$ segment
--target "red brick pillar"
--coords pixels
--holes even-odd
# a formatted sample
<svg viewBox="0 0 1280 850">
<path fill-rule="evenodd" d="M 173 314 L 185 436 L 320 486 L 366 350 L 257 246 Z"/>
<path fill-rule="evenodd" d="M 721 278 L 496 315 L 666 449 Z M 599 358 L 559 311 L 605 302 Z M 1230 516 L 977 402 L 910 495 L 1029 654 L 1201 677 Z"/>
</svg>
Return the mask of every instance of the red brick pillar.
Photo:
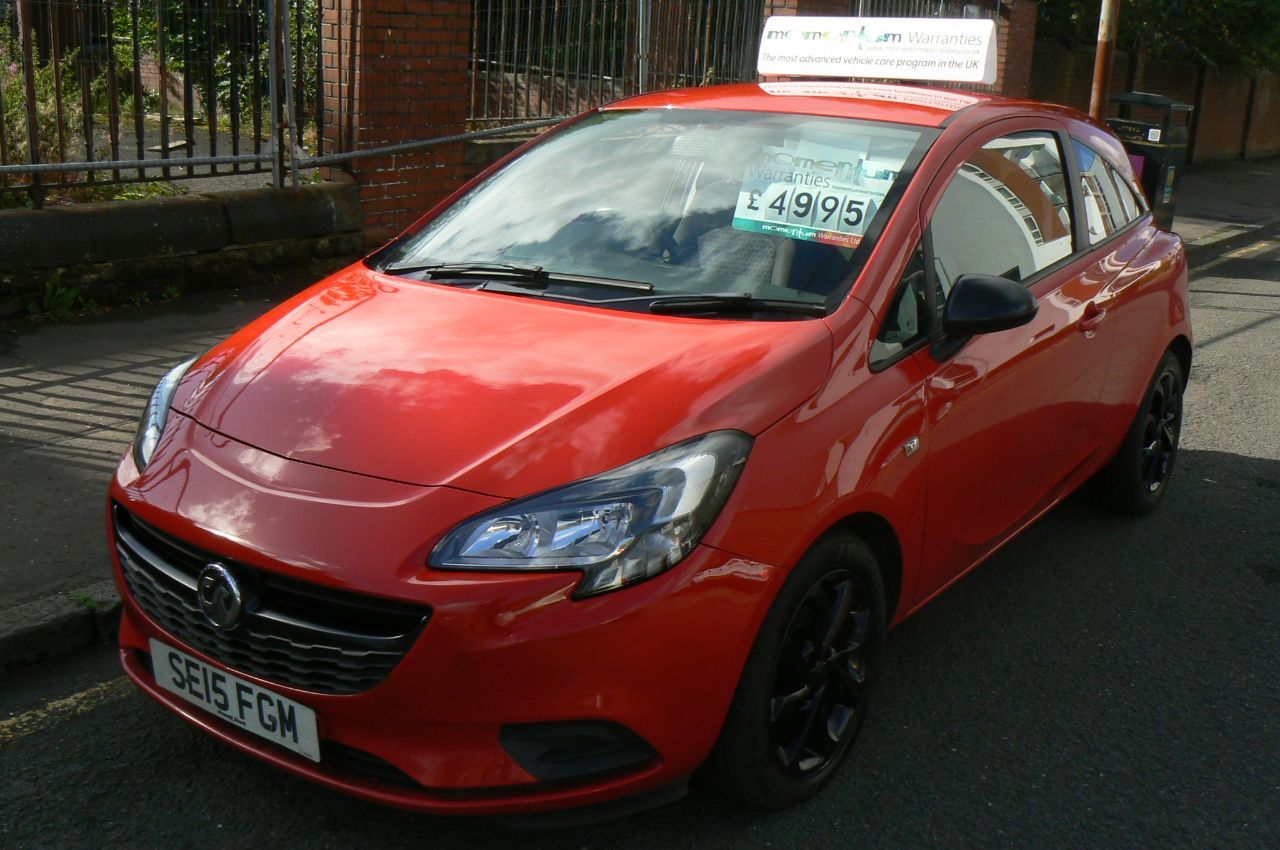
<svg viewBox="0 0 1280 850">
<path fill-rule="evenodd" d="M 997 22 L 998 65 L 997 79 L 993 90 L 1010 97 L 1030 97 L 1031 76 L 1037 18 L 1037 3 L 1033 0 L 1007 0 L 1003 4 L 1004 12 Z"/>
<path fill-rule="evenodd" d="M 469 103 L 469 63 L 472 27 L 471 0 L 321 0 L 323 11 L 321 38 L 325 140 L 325 152 L 359 150 L 465 132 Z M 475 166 L 464 165 L 464 143 L 451 143 L 400 154 L 355 159 L 344 167 L 359 185 L 364 227 L 369 242 L 382 241 L 406 225 L 476 172 Z"/>
<path fill-rule="evenodd" d="M 766 18 L 771 15 L 818 16 L 843 17 L 852 15 L 850 3 L 846 0 L 764 0 L 764 14 Z"/>
<path fill-rule="evenodd" d="M 852 6 L 848 0 L 795 0 L 796 10 L 795 14 L 802 16 L 824 17 L 845 17 L 854 14 L 851 8 L 856 12 L 856 7 Z"/>
<path fill-rule="evenodd" d="M 772 15 L 798 15 L 797 8 L 799 0 L 764 0 L 764 17 L 767 18 Z"/>
</svg>

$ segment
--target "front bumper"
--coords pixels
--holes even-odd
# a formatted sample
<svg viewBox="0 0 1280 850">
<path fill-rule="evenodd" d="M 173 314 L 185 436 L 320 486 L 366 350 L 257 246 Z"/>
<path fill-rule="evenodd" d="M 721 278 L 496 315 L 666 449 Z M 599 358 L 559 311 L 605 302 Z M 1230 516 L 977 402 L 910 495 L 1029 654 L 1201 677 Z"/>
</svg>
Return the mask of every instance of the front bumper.
<svg viewBox="0 0 1280 850">
<path fill-rule="evenodd" d="M 780 571 L 707 547 L 699 547 L 675 569 L 638 586 L 584 600 L 572 600 L 577 572 L 511 574 L 433 571 L 425 566 L 429 545 L 455 523 L 497 501 L 445 488 L 414 487 L 284 460 L 220 436 L 182 417 L 174 418 L 147 473 L 139 475 L 126 454 L 111 487 L 112 500 L 174 537 L 236 562 L 316 584 L 431 606 L 431 620 L 401 661 L 376 685 L 358 693 L 338 695 L 304 690 L 248 674 L 179 640 L 151 619 L 129 592 L 112 542 L 113 560 L 125 603 L 120 635 L 121 659 L 127 673 L 149 696 L 215 736 L 280 767 L 339 790 L 383 803 L 438 813 L 520 813 L 587 805 L 649 792 L 684 778 L 705 759 L 719 732 L 756 630 L 781 580 Z M 154 637 L 315 709 L 323 757 L 318 765 L 246 733 L 158 688 L 149 668 L 148 641 Z M 649 744 L 656 757 L 625 771 L 540 782 L 503 746 L 502 733 L 514 725 L 575 721 L 616 723 Z M 392 774 L 355 770 L 351 759 L 325 760 L 324 749 L 356 751 L 393 768 Z"/>
</svg>

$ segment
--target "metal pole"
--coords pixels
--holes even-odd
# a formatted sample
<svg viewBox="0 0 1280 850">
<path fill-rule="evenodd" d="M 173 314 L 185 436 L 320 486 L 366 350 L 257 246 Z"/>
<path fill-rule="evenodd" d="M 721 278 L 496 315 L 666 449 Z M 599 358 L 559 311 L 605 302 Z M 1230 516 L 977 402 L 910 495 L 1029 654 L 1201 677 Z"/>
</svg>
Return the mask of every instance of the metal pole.
<svg viewBox="0 0 1280 850">
<path fill-rule="evenodd" d="M 300 177 L 294 152 L 298 150 L 296 105 L 294 93 L 294 86 L 290 83 L 293 77 L 292 58 L 292 47 L 289 27 L 287 25 L 289 19 L 286 14 L 283 18 L 286 26 L 281 31 L 283 50 L 283 75 L 285 94 L 285 104 L 287 112 L 285 125 L 288 133 L 288 151 L 292 188 L 296 190 L 300 188 Z M 287 8 L 288 0 L 283 0 Z"/>
<path fill-rule="evenodd" d="M 1114 54 L 1115 35 L 1120 7 L 1120 0 L 1103 0 L 1100 13 L 1099 26 L 1089 112 L 1095 120 L 1101 121 L 1105 116 L 1109 96 Z"/>
<path fill-rule="evenodd" d="M 280 132 L 280 114 L 278 98 L 279 56 L 279 42 L 277 22 L 278 10 L 278 0 L 266 0 L 268 24 L 268 103 L 271 120 L 271 134 L 272 174 L 273 186 L 278 189 L 283 187 L 281 167 Z"/>
<path fill-rule="evenodd" d="M 0 165 L 0 175 L 15 174 L 39 174 L 53 172 L 92 172 L 122 169 L 141 169 L 155 163 L 154 159 L 144 159 L 133 160 L 107 160 L 72 162 L 59 162 L 24 164 L 10 164 Z M 194 166 L 213 166 L 231 164 L 257 164 L 268 161 L 269 157 L 265 155 L 246 154 L 230 156 L 211 156 L 191 157 L 190 164 Z M 123 182 L 146 182 L 142 179 Z"/>
<path fill-rule="evenodd" d="M 647 90 L 650 43 L 650 21 L 652 0 L 637 0 L 637 62 L 638 90 L 641 94 Z"/>
<path fill-rule="evenodd" d="M 40 140 L 36 107 L 37 106 L 34 73 L 35 59 L 32 38 L 33 21 L 30 0 L 19 0 L 18 12 L 23 62 L 25 99 L 29 162 L 34 165 L 40 162 Z M 32 177 L 29 193 L 34 208 L 41 209 L 44 205 L 44 191 L 40 178 L 37 174 Z M 59 60 L 55 56 L 54 63 Z"/>
</svg>

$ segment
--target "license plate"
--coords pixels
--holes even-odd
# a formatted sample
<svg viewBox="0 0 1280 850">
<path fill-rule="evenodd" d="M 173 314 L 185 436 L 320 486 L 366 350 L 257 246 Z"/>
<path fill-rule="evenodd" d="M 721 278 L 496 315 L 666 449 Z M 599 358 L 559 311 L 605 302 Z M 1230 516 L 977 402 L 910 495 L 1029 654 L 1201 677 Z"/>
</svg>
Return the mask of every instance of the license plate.
<svg viewBox="0 0 1280 850">
<path fill-rule="evenodd" d="M 316 716 L 313 710 L 281 695 L 212 666 L 152 638 L 150 644 L 156 683 L 169 692 L 253 734 L 289 749 L 315 762 L 320 761 Z"/>
</svg>

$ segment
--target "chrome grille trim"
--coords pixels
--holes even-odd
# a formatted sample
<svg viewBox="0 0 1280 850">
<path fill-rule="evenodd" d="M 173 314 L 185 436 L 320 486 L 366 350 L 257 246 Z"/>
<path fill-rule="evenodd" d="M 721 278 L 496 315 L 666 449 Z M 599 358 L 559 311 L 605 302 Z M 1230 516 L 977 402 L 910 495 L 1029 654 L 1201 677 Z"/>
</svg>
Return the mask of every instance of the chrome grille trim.
<svg viewBox="0 0 1280 850">
<path fill-rule="evenodd" d="M 382 681 L 405 655 L 431 617 L 428 607 L 349 592 L 295 580 L 199 550 L 140 521 L 120 505 L 113 505 L 116 548 L 130 594 L 141 609 L 174 638 L 235 670 L 278 684 L 326 694 L 349 694 L 367 690 Z M 223 632 L 205 619 L 196 602 L 196 574 L 212 560 L 226 565 L 248 589 L 244 618 L 232 629 Z"/>
</svg>

